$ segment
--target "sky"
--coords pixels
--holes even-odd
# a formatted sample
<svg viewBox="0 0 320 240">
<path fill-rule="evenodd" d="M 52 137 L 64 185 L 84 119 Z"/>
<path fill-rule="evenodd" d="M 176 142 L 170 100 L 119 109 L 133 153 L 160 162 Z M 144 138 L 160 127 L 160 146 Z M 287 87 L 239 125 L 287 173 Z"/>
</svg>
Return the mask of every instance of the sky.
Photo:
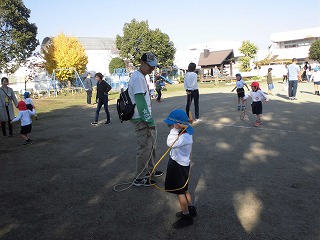
<svg viewBox="0 0 320 240">
<path fill-rule="evenodd" d="M 163 0 L 157 1 L 135 0 L 23 0 L 26 7 L 31 10 L 29 22 L 37 24 L 38 30 L 38 37 L 40 43 L 46 36 L 53 37 L 62 32 L 69 36 L 80 37 L 108 37 L 115 38 L 117 34 L 123 36 L 123 26 L 134 18 L 139 21 L 148 21 L 150 30 L 158 28 L 169 36 L 178 50 L 186 50 L 190 46 L 204 42 L 219 41 L 239 41 L 248 40 L 256 45 L 261 49 L 267 49 L 270 44 L 270 34 L 272 33 L 316 27 L 320 27 L 320 0 L 305 0 L 301 1 L 293 0 L 228 0 L 224 1 L 204 0 Z"/>
</svg>

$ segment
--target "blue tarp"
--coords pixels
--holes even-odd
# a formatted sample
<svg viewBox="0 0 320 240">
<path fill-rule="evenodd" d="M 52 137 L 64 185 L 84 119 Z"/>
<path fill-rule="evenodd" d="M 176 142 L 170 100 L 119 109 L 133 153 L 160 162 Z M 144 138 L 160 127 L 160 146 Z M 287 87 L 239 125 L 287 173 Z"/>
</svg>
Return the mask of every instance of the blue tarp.
<svg viewBox="0 0 320 240">
<path fill-rule="evenodd" d="M 173 84 L 173 82 L 169 79 L 163 76 L 160 76 L 161 78 L 170 84 Z"/>
</svg>

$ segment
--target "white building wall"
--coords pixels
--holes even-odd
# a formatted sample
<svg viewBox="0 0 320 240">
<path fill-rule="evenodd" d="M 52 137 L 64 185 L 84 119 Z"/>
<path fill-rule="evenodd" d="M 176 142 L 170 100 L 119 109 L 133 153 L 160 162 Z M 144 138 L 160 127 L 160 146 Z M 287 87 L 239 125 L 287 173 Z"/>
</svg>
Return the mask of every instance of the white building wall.
<svg viewBox="0 0 320 240">
<path fill-rule="evenodd" d="M 86 50 L 86 53 L 88 57 L 87 71 L 100 72 L 105 76 L 110 76 L 109 69 L 109 65 L 112 58 L 118 57 L 118 55 L 112 54 L 110 50 Z"/>
</svg>

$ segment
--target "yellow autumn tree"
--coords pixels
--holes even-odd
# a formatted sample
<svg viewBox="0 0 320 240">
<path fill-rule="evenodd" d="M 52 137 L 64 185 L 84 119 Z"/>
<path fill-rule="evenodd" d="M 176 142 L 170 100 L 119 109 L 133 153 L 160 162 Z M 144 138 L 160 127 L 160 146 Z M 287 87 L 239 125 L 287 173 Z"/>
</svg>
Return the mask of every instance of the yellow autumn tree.
<svg viewBox="0 0 320 240">
<path fill-rule="evenodd" d="M 85 50 L 81 43 L 75 37 L 71 37 L 67 36 L 63 33 L 62 33 L 53 38 L 47 49 L 48 50 L 44 52 L 44 56 L 46 61 L 46 69 L 50 75 L 54 69 L 67 69 L 69 68 L 76 69 L 79 75 L 83 74 L 85 72 L 87 63 L 88 63 L 88 58 L 85 52 Z M 57 79 L 62 80 L 69 80 L 74 79 L 74 73 L 73 69 L 68 71 L 56 71 L 56 75 Z"/>
</svg>

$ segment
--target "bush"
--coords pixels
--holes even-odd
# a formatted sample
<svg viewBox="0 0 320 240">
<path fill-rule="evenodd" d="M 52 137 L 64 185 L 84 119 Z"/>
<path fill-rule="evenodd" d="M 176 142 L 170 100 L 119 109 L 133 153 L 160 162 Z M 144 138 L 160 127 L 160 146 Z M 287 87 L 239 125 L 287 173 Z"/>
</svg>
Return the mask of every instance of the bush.
<svg viewBox="0 0 320 240">
<path fill-rule="evenodd" d="M 118 57 L 117 57 L 115 58 L 114 58 L 110 61 L 109 66 L 109 73 L 112 74 L 113 74 L 115 69 L 120 68 L 125 68 L 125 64 L 124 60 Z"/>
</svg>

